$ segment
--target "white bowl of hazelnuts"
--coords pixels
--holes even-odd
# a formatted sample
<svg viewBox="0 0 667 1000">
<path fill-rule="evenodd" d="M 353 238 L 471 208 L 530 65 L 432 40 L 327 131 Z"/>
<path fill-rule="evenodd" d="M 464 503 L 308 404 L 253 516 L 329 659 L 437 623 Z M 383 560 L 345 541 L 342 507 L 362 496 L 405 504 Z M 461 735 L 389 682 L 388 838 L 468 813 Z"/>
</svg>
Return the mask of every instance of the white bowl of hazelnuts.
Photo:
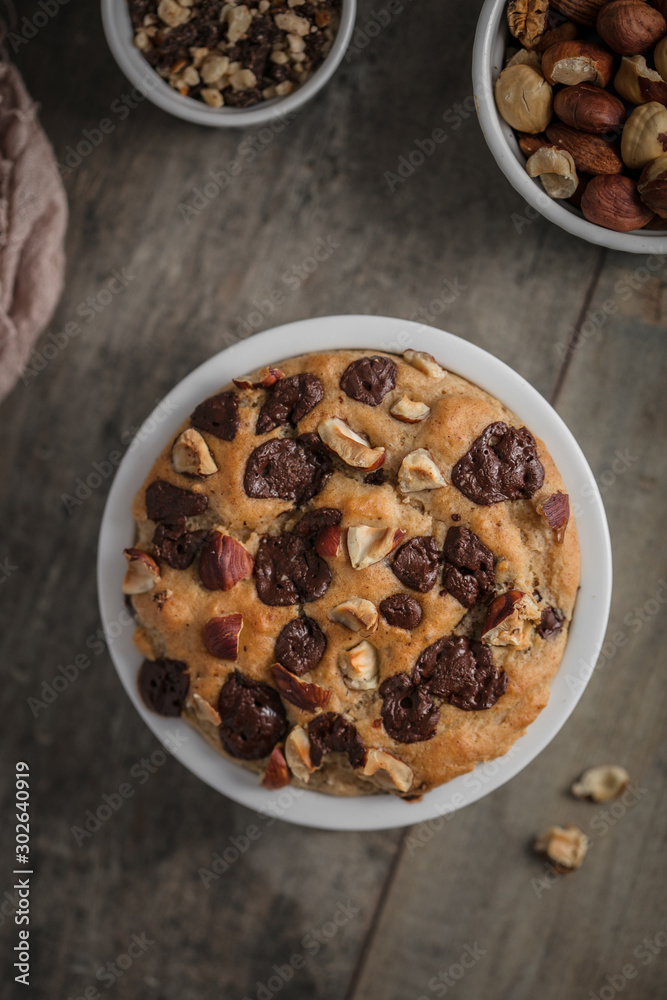
<svg viewBox="0 0 667 1000">
<path fill-rule="evenodd" d="M 565 230 L 595 244 L 634 253 L 667 254 L 667 0 L 487 0 L 480 15 L 473 56 L 473 78 L 478 116 L 488 145 L 502 172 L 530 206 Z"/>
</svg>

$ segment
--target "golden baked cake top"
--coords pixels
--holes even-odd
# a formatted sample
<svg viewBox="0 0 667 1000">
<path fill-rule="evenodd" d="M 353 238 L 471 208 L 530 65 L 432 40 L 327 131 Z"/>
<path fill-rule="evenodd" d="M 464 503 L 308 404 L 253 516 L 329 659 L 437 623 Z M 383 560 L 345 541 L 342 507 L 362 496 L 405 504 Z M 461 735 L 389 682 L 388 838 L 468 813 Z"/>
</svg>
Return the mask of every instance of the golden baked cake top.
<svg viewBox="0 0 667 1000">
<path fill-rule="evenodd" d="M 299 356 L 235 381 L 196 408 L 154 464 L 132 506 L 138 530 L 123 588 L 139 622 L 134 641 L 145 658 L 137 679 L 145 703 L 163 715 L 184 715 L 219 752 L 260 773 L 267 788 L 293 783 L 336 794 L 367 794 L 387 790 L 411 799 L 483 762 L 505 754 L 547 703 L 551 681 L 562 658 L 579 579 L 579 552 L 563 482 L 548 452 L 501 402 L 466 380 L 442 369 L 430 355 L 408 350 L 402 357 L 358 351 L 332 351 Z"/>
</svg>

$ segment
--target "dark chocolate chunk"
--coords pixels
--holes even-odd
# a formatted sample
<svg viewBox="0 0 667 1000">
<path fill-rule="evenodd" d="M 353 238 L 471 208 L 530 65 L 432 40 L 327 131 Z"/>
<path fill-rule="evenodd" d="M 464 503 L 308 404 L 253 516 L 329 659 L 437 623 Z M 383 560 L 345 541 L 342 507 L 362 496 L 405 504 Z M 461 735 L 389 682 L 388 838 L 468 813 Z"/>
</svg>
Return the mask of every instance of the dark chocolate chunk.
<svg viewBox="0 0 667 1000">
<path fill-rule="evenodd" d="M 450 636 L 439 640 L 424 650 L 416 662 L 413 672 L 413 681 L 429 690 L 432 694 L 444 698 L 449 704 L 467 711 L 488 709 L 493 706 L 506 690 L 508 683 L 507 672 L 498 673 L 490 649 L 480 642 L 471 642 L 465 637 Z"/>
<path fill-rule="evenodd" d="M 489 505 L 507 500 L 513 500 L 532 497 L 542 485 L 544 480 L 544 469 L 538 458 L 536 442 L 532 435 L 525 427 L 517 429 L 500 421 L 487 426 L 468 451 L 454 466 L 452 472 L 452 484 L 469 499 L 479 505 Z"/>
<path fill-rule="evenodd" d="M 339 524 L 342 518 L 342 512 L 334 508 L 319 508 L 305 514 L 296 525 L 292 532 L 299 537 L 306 537 L 317 534 L 323 527 Z"/>
<path fill-rule="evenodd" d="M 326 649 L 327 641 L 317 622 L 305 616 L 293 619 L 284 626 L 277 638 L 275 648 L 275 657 L 279 663 L 294 674 L 300 676 L 314 669 L 320 662 Z"/>
<path fill-rule="evenodd" d="M 275 746 L 286 734 L 288 727 L 285 710 L 278 693 L 272 686 L 251 679 L 236 669 L 228 678 L 220 692 L 218 710 L 221 720 L 219 731 L 223 747 L 231 756 L 247 760 L 256 760 L 269 755 Z"/>
<path fill-rule="evenodd" d="M 145 659 L 140 668 L 138 676 L 138 685 L 141 696 L 148 708 L 160 715 L 168 717 L 179 717 L 189 687 L 189 676 L 185 662 L 166 659 L 149 660 Z"/>
<path fill-rule="evenodd" d="M 271 64 L 268 75 L 270 79 L 277 83 L 283 82 L 287 80 L 296 81 L 296 74 L 293 69 L 289 64 Z"/>
<path fill-rule="evenodd" d="M 564 623 L 565 617 L 560 610 L 552 607 L 547 607 L 541 613 L 541 618 L 540 623 L 537 627 L 538 634 L 544 639 L 550 638 L 559 633 L 562 629 Z"/>
<path fill-rule="evenodd" d="M 474 532 L 464 527 L 451 527 L 448 531 L 444 546 L 444 556 L 443 583 L 445 590 L 449 593 L 465 607 L 470 608 L 491 590 L 495 579 L 493 553 L 485 546 Z"/>
<path fill-rule="evenodd" d="M 252 498 L 273 498 L 294 501 L 299 505 L 311 499 L 321 491 L 331 475 L 333 470 L 331 461 L 317 434 L 305 434 L 296 439 L 285 438 L 269 440 L 254 450 L 248 459 L 244 480 L 245 493 Z"/>
<path fill-rule="evenodd" d="M 208 498 L 205 494 L 196 493 L 183 489 L 165 481 L 157 480 L 148 486 L 145 493 L 146 509 L 148 518 L 184 532 L 186 518 L 196 516 L 205 512 L 208 506 Z"/>
<path fill-rule="evenodd" d="M 280 379 L 269 389 L 269 396 L 260 411 L 256 426 L 256 434 L 264 434 L 288 423 L 294 426 L 324 398 L 324 391 L 320 379 L 312 373 L 303 373 Z"/>
<path fill-rule="evenodd" d="M 225 391 L 206 400 L 197 407 L 191 417 L 191 425 L 197 429 L 207 431 L 221 440 L 229 442 L 233 441 L 240 426 L 239 403 L 239 395 L 232 391 Z"/>
<path fill-rule="evenodd" d="M 387 623 L 391 626 L 411 630 L 418 626 L 422 619 L 422 609 L 417 600 L 406 594 L 400 593 L 381 600 L 379 607 L 380 612 Z"/>
<path fill-rule="evenodd" d="M 351 399 L 376 407 L 395 386 L 398 372 L 397 366 L 391 359 L 377 355 L 359 359 L 353 362 L 347 367 L 340 380 L 340 386 Z"/>
<path fill-rule="evenodd" d="M 192 563 L 203 545 L 208 533 L 206 529 L 190 532 L 177 529 L 159 523 L 153 537 L 153 543 L 157 557 L 165 562 L 174 569 L 183 570 L 189 567 Z"/>
<path fill-rule="evenodd" d="M 383 485 L 386 480 L 386 473 L 384 469 L 380 468 L 367 474 L 364 478 L 364 483 L 371 485 Z"/>
<path fill-rule="evenodd" d="M 387 679 L 380 685 L 379 692 L 383 700 L 381 713 L 385 729 L 390 737 L 402 743 L 413 743 L 428 740 L 434 736 L 440 715 L 440 709 L 434 702 L 428 690 L 414 683 L 406 673 L 399 673 Z"/>
<path fill-rule="evenodd" d="M 262 100 L 262 94 L 259 88 L 255 87 L 242 90 L 236 92 L 232 87 L 228 87 L 221 91 L 226 106 L 244 108 L 252 106 L 258 103 Z"/>
<path fill-rule="evenodd" d="M 250 25 L 245 38 L 240 43 L 240 61 L 243 67 L 251 70 L 259 82 L 266 74 L 269 67 L 268 61 L 273 41 L 281 35 L 272 17 L 265 15 L 259 15 L 254 18 Z"/>
<path fill-rule="evenodd" d="M 439 556 L 436 540 L 433 536 L 417 536 L 412 538 L 400 548 L 393 562 L 392 567 L 393 572 L 402 583 L 422 593 L 430 591 L 434 586 L 438 572 Z"/>
<path fill-rule="evenodd" d="M 322 597 L 328 588 L 331 580 L 331 572 L 327 563 L 316 551 L 312 538 L 304 539 L 289 532 L 278 536 L 264 536 L 260 541 L 255 562 L 255 576 L 258 596 L 263 603 L 272 606 L 284 606 L 309 602 Z"/>
<path fill-rule="evenodd" d="M 311 745 L 310 750 L 311 760 L 316 767 L 320 767 L 324 755 L 330 752 L 346 753 L 352 767 L 360 767 L 365 764 L 366 756 L 366 748 L 354 725 L 338 713 L 322 713 L 310 721 L 308 725 L 308 733 Z"/>
</svg>

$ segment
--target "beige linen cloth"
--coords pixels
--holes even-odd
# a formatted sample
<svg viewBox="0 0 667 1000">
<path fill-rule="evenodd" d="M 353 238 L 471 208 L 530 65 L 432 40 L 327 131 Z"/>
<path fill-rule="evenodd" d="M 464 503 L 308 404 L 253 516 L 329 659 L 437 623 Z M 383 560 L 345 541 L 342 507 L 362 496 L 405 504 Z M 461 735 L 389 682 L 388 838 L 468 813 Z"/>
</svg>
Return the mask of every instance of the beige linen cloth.
<svg viewBox="0 0 667 1000">
<path fill-rule="evenodd" d="M 67 220 L 67 201 L 52 148 L 38 121 L 36 107 L 29 97 L 18 70 L 10 63 L 0 62 L 0 400 L 6 395 L 20 376 L 38 336 L 50 319 L 62 290 L 64 271 L 63 239 Z"/>
</svg>

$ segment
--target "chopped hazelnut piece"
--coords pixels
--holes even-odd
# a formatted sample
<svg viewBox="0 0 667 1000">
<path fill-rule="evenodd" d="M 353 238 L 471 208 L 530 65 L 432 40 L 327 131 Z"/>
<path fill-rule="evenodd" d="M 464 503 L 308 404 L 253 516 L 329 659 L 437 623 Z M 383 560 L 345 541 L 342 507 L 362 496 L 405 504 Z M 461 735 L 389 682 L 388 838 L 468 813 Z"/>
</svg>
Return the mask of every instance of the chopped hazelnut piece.
<svg viewBox="0 0 667 1000">
<path fill-rule="evenodd" d="M 537 837 L 534 844 L 535 850 L 546 855 L 556 871 L 562 874 L 578 869 L 581 865 L 588 851 L 589 841 L 586 835 L 577 826 L 569 825 L 563 828 L 556 826 L 551 827 Z"/>
<path fill-rule="evenodd" d="M 210 84 L 215 83 L 222 79 L 229 67 L 229 57 L 214 53 L 207 56 L 201 67 L 201 75 L 202 81 L 206 84 Z"/>
<path fill-rule="evenodd" d="M 204 439 L 200 433 L 193 428 L 188 428 L 179 435 L 172 448 L 172 464 L 175 471 L 180 474 L 202 477 L 210 476 L 217 472 L 218 468 Z"/>
<path fill-rule="evenodd" d="M 339 418 L 328 418 L 319 424 L 317 430 L 321 439 L 327 447 L 333 451 L 349 466 L 367 471 L 372 471 L 384 463 L 386 456 L 386 449 L 381 447 L 372 448 L 367 440 L 357 433 L 343 420 Z"/>
<path fill-rule="evenodd" d="M 400 492 L 407 493 L 430 489 L 436 489 L 447 485 L 440 470 L 427 450 L 420 448 L 406 455 L 401 464 L 398 474 L 398 485 Z"/>
<path fill-rule="evenodd" d="M 274 18 L 275 23 L 278 28 L 292 34 L 304 36 L 310 33 L 310 24 L 307 19 L 289 10 L 288 12 L 276 14 Z"/>
<path fill-rule="evenodd" d="M 136 595 L 148 592 L 154 588 L 159 575 L 159 569 L 154 559 L 149 555 L 141 550 L 134 548 L 129 548 L 124 550 L 128 565 L 122 588 L 123 595 Z"/>
<path fill-rule="evenodd" d="M 379 618 L 378 610 L 372 602 L 359 597 L 352 597 L 328 611 L 328 619 L 343 625 L 352 631 L 364 634 L 371 634 L 377 630 Z"/>
<path fill-rule="evenodd" d="M 571 791 L 577 798 L 589 798 L 596 802 L 605 802 L 619 797 L 625 790 L 629 783 L 629 774 L 624 768 L 614 765 L 605 765 L 591 768 L 585 771 L 577 782 L 572 785 Z"/>
<path fill-rule="evenodd" d="M 416 423 L 425 419 L 430 413 L 430 407 L 421 402 L 412 400 L 405 395 L 391 407 L 390 411 L 391 415 L 402 422 L 411 423 Z"/>
<path fill-rule="evenodd" d="M 203 88 L 201 91 L 202 98 L 208 106 L 216 108 L 222 107 L 224 102 L 220 92 L 214 89 L 208 88 Z"/>
<path fill-rule="evenodd" d="M 300 726 L 295 726 L 288 735 L 285 744 L 285 758 L 288 766 L 293 775 L 304 783 L 308 783 L 310 776 L 316 769 L 312 761 L 310 751 L 310 741 L 306 730 Z"/>
<path fill-rule="evenodd" d="M 397 790 L 404 793 L 408 791 L 412 785 L 413 779 L 413 772 L 411 768 L 397 757 L 384 750 L 376 748 L 370 748 L 367 753 L 367 758 L 362 773 L 368 776 L 375 776 L 378 783 L 384 788 L 390 790 Z"/>
<path fill-rule="evenodd" d="M 448 373 L 438 364 L 433 356 L 425 352 L 423 352 L 409 349 L 403 352 L 403 357 L 405 361 L 417 370 L 426 375 L 432 378 L 442 378 Z"/>
<path fill-rule="evenodd" d="M 157 11 L 159 18 L 170 27 L 177 27 L 185 23 L 190 18 L 190 10 L 174 0 L 160 0 Z"/>
<path fill-rule="evenodd" d="M 221 723 L 221 718 L 219 714 L 207 700 L 195 692 L 192 699 L 195 712 L 201 722 L 204 722 L 214 726 L 219 727 Z"/>
<path fill-rule="evenodd" d="M 382 560 L 393 551 L 405 536 L 405 531 L 391 527 L 387 528 L 380 527 L 376 528 L 364 525 L 350 527 L 347 532 L 347 548 L 353 568 L 357 570 L 361 570 Z"/>
<path fill-rule="evenodd" d="M 377 649 L 366 639 L 349 650 L 342 650 L 339 655 L 339 667 L 345 679 L 346 686 L 354 690 L 370 690 L 378 687 L 379 680 L 378 661 L 379 657 Z"/>
<path fill-rule="evenodd" d="M 237 92 L 245 90 L 256 86 L 257 82 L 255 74 L 250 69 L 241 69 L 230 76 L 230 80 L 233 90 Z"/>
<path fill-rule="evenodd" d="M 510 590 L 494 598 L 487 611 L 482 628 L 482 641 L 487 644 L 498 646 L 513 646 L 519 649 L 527 649 L 531 643 L 532 627 L 540 624 L 542 614 L 531 596 L 516 590 Z"/>
<path fill-rule="evenodd" d="M 231 9 L 228 20 L 228 28 L 227 37 L 230 44 L 234 44 L 240 40 L 246 33 L 252 21 L 252 16 L 246 4 Z"/>
</svg>

